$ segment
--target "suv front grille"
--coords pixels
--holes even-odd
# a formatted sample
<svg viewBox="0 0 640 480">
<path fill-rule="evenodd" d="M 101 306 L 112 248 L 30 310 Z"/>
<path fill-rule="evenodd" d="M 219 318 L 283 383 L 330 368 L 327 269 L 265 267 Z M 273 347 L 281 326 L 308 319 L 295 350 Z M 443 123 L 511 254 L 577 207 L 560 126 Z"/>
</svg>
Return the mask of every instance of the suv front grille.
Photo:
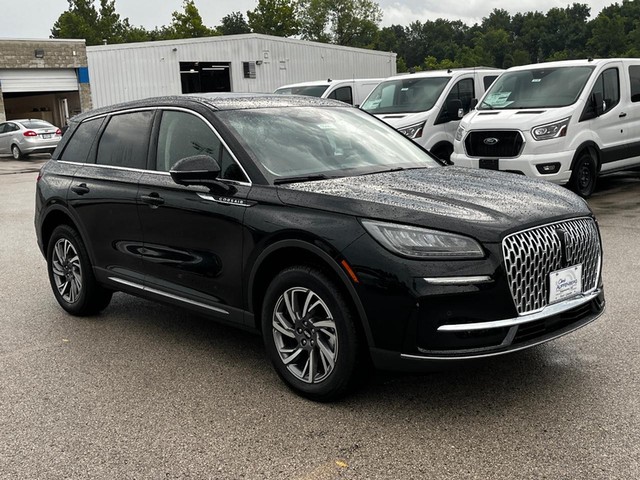
<svg viewBox="0 0 640 480">
<path fill-rule="evenodd" d="M 556 223 L 512 234 L 503 239 L 502 245 L 506 274 L 512 296 L 519 315 L 530 313 L 541 309 L 548 305 L 549 295 L 549 276 L 551 272 L 582 263 L 582 284 L 583 292 L 593 290 L 597 285 L 601 262 L 601 249 L 598 231 L 594 220 L 589 218 L 581 218 Z M 559 232 L 564 231 L 564 247 Z"/>
<path fill-rule="evenodd" d="M 511 158 L 516 157 L 520 154 L 524 144 L 523 138 L 520 132 L 516 130 L 507 130 L 503 131 L 470 131 L 465 140 L 465 146 L 467 155 L 471 157 L 494 158 Z"/>
</svg>

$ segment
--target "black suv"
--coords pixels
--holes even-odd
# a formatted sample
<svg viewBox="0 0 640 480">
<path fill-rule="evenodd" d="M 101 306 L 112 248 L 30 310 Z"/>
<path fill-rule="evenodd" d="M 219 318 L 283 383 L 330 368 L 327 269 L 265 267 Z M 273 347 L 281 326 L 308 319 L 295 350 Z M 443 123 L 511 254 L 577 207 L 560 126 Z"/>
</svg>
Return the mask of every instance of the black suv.
<svg viewBox="0 0 640 480">
<path fill-rule="evenodd" d="M 485 357 L 523 349 L 565 334 L 596 319 L 605 308 L 601 274 L 602 251 L 598 227 L 585 201 L 561 187 L 510 174 L 445 166 L 400 133 L 366 113 L 334 101 L 297 97 L 202 96 L 149 99 L 93 111 L 74 118 L 50 161 L 43 167 L 38 181 L 35 222 L 39 246 L 46 257 L 53 294 L 64 309 L 75 315 L 95 314 L 107 306 L 115 290 L 185 307 L 237 326 L 262 332 L 268 355 L 282 379 L 297 392 L 317 400 L 329 400 L 345 393 L 366 361 L 385 369 L 420 369 L 435 362 Z"/>
</svg>

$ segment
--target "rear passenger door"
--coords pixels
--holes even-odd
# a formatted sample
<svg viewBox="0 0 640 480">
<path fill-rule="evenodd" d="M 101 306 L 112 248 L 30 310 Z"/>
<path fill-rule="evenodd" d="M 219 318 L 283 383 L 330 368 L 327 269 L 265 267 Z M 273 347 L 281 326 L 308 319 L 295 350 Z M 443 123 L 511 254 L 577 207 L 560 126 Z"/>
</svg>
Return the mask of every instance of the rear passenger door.
<svg viewBox="0 0 640 480">
<path fill-rule="evenodd" d="M 85 238 L 91 247 L 96 275 L 101 281 L 142 287 L 143 281 L 140 255 L 143 239 L 137 208 L 138 181 L 146 166 L 151 128 L 155 110 L 142 110 L 115 114 L 103 120 L 97 140 L 92 146 L 86 162 L 76 173 L 68 194 L 68 203 L 78 217 L 85 230 Z"/>
<path fill-rule="evenodd" d="M 144 234 L 143 267 L 146 274 L 145 283 L 148 290 L 169 298 L 198 307 L 223 319 L 236 323 L 242 323 L 242 254 L 244 213 L 251 205 L 245 200 L 250 188 L 250 182 L 243 169 L 208 121 L 197 113 L 181 109 L 164 109 L 158 126 L 156 155 L 151 155 L 149 169 L 140 179 L 139 200 L 139 214 Z M 203 186 L 183 186 L 175 183 L 168 172 L 177 161 L 188 156 L 207 154 L 217 160 L 221 168 L 220 179 L 221 187 L 213 191 Z"/>
</svg>

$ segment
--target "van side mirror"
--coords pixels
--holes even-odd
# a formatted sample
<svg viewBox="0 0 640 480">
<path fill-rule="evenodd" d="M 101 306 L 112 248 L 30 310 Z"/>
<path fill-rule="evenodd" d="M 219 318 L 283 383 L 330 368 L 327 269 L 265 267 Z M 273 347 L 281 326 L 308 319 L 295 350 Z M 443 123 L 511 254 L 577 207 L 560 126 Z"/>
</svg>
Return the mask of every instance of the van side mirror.
<svg viewBox="0 0 640 480">
<path fill-rule="evenodd" d="M 181 159 L 173 166 L 169 172 L 174 182 L 178 184 L 187 186 L 192 185 L 201 185 L 209 187 L 218 184 L 217 179 L 221 171 L 219 163 L 213 158 L 207 155 L 196 155 Z"/>
<path fill-rule="evenodd" d="M 600 92 L 594 92 L 592 95 L 592 99 L 591 99 L 594 109 L 595 115 L 598 116 L 602 115 L 604 112 L 605 107 L 604 105 L 603 94 Z"/>
<path fill-rule="evenodd" d="M 460 119 L 464 116 L 464 112 L 461 100 L 457 99 L 452 99 L 447 102 L 448 121 L 451 121 Z"/>
<path fill-rule="evenodd" d="M 474 110 L 476 106 L 477 106 L 479 102 L 477 98 L 472 98 L 470 104 L 469 108 L 470 110 Z"/>
</svg>

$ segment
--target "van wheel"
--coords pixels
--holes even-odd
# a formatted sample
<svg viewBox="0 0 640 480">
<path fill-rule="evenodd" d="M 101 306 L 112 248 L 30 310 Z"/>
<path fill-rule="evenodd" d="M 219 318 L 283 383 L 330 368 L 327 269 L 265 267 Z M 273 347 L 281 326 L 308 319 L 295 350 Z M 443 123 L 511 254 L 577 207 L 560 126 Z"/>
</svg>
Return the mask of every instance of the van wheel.
<svg viewBox="0 0 640 480">
<path fill-rule="evenodd" d="M 266 291 L 261 316 L 263 337 L 267 353 L 277 373 L 286 384 L 298 394 L 317 401 L 328 401 L 336 399 L 347 393 L 354 382 L 358 368 L 360 343 L 352 314 L 345 298 L 333 280 L 317 268 L 299 265 L 285 269 L 276 276 Z"/>
<path fill-rule="evenodd" d="M 78 233 L 68 225 L 60 225 L 54 229 L 48 244 L 47 253 L 47 267 L 51 286 L 55 297 L 61 307 L 71 314 L 80 316 L 96 314 L 105 308 L 110 302 L 112 295 L 112 291 L 106 289 L 97 283 L 86 249 Z"/>
<path fill-rule="evenodd" d="M 444 144 L 437 147 L 431 150 L 431 153 L 437 157 L 442 160 L 447 164 L 451 165 L 452 163 L 450 160 L 451 155 L 453 152 L 453 146 L 448 144 Z"/>
<path fill-rule="evenodd" d="M 591 196 L 595 189 L 597 175 L 595 159 L 588 153 L 586 152 L 581 154 L 575 165 L 569 184 L 570 189 L 582 197 L 587 198 Z"/>
</svg>

